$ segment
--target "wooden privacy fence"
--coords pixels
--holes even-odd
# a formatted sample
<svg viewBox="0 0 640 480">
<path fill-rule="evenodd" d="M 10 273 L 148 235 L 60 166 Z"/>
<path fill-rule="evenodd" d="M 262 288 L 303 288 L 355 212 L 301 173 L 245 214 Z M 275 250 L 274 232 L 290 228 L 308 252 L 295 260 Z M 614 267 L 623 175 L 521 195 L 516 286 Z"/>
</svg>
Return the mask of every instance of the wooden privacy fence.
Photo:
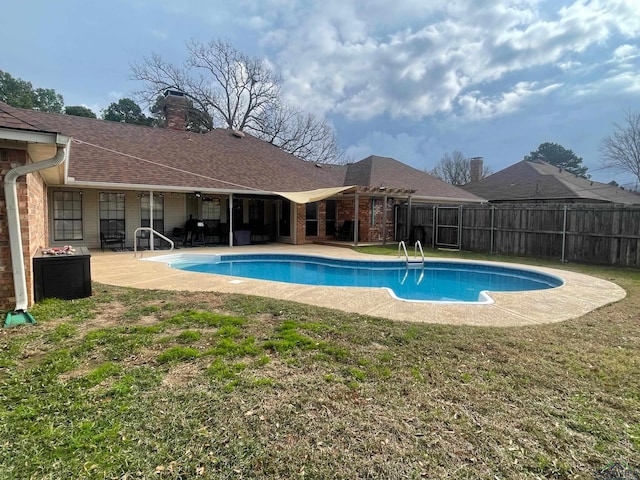
<svg viewBox="0 0 640 480">
<path fill-rule="evenodd" d="M 411 206 L 411 221 L 407 222 L 408 206 L 399 206 L 396 217 L 396 240 L 407 240 L 412 243 L 419 239 L 426 246 L 457 248 L 478 252 L 552 258 L 567 261 L 635 267 L 640 267 L 640 206 L 577 204 L 535 204 L 467 205 L 460 206 L 415 204 Z"/>
</svg>

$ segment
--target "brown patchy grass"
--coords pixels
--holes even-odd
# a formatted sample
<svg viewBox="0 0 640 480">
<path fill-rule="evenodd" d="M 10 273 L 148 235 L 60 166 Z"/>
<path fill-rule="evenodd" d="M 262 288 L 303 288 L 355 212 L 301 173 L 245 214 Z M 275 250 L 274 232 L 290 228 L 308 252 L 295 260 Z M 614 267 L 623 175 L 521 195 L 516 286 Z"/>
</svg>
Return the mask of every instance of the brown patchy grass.
<svg viewBox="0 0 640 480">
<path fill-rule="evenodd" d="M 0 333 L 0 443 L 0 472 L 7 478 L 589 478 L 615 461 L 636 470 L 640 468 L 640 271 L 567 265 L 571 269 L 613 280 L 627 290 L 628 298 L 568 322 L 519 328 L 486 328 L 407 324 L 259 297 L 202 293 L 140 291 L 95 285 L 93 298 L 86 302 L 52 302 L 34 307 L 38 327 L 5 330 Z"/>
</svg>

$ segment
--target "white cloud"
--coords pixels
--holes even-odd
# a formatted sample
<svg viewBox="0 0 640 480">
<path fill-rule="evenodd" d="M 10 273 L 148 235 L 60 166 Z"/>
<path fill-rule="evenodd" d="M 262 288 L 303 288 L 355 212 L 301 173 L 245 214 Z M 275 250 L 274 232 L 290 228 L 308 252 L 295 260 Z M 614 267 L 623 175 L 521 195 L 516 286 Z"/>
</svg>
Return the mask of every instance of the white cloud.
<svg viewBox="0 0 640 480">
<path fill-rule="evenodd" d="M 457 102 L 460 106 L 463 119 L 479 120 L 491 118 L 515 112 L 526 104 L 537 101 L 563 86 L 560 84 L 554 84 L 540 87 L 537 82 L 519 82 L 512 91 L 502 93 L 496 97 L 489 97 L 485 96 L 479 91 L 469 92 L 460 96 Z"/>
<path fill-rule="evenodd" d="M 166 31 L 164 31 L 157 29 L 153 28 L 149 30 L 149 33 L 155 38 L 160 40 L 164 40 L 168 39 L 169 36 Z"/>
<path fill-rule="evenodd" d="M 429 151 L 428 144 L 428 140 L 422 136 L 416 136 L 404 133 L 394 135 L 379 131 L 374 130 L 349 147 L 346 151 L 346 156 L 354 161 L 358 161 L 370 155 L 387 156 L 412 164 L 416 168 L 427 168 L 429 161 L 425 156 L 424 152 Z"/>
<path fill-rule="evenodd" d="M 609 76 L 597 80 L 589 84 L 579 86 L 575 88 L 574 95 L 578 97 L 599 97 L 629 94 L 640 94 L 640 74 L 636 71 L 624 71 L 617 73 L 613 73 Z"/>
<path fill-rule="evenodd" d="M 626 62 L 638 58 L 640 52 L 637 46 L 626 44 L 620 46 L 615 49 L 612 55 L 614 61 L 619 62 Z"/>
<path fill-rule="evenodd" d="M 523 82 L 536 81 L 537 69 L 554 69 L 570 73 L 574 66 L 592 63 L 591 50 L 596 46 L 602 47 L 614 34 L 633 37 L 640 33 L 640 20 L 635 20 L 634 0 L 620 1 L 577 0 L 554 11 L 550 11 L 554 4 L 530 0 L 506 0 L 478 8 L 474 0 L 449 1 L 395 0 L 391 13 L 387 1 L 328 0 L 320 4 L 298 0 L 268 0 L 260 4 L 245 2 L 252 27 L 260 34 L 264 47 L 272 53 L 272 62 L 280 68 L 290 100 L 315 113 L 334 112 L 356 119 L 370 119 L 385 113 L 395 117 L 418 119 L 440 113 L 468 114 L 475 118 L 512 111 L 521 103 L 517 100 L 533 94 L 522 88 Z"/>
<path fill-rule="evenodd" d="M 574 60 L 568 60 L 570 61 L 562 62 L 557 64 L 557 67 L 565 71 L 572 71 L 583 66 L 582 62 Z"/>
</svg>

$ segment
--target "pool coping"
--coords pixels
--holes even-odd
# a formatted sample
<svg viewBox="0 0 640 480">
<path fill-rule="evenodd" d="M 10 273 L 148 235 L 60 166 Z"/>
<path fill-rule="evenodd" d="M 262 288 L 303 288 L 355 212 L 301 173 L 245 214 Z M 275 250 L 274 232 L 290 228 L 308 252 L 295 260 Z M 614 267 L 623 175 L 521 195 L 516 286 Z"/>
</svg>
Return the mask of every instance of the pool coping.
<svg viewBox="0 0 640 480">
<path fill-rule="evenodd" d="M 559 322 L 578 317 L 604 305 L 620 300 L 626 296 L 625 290 L 611 282 L 591 276 L 563 270 L 520 264 L 481 261 L 453 260 L 460 263 L 479 263 L 508 266 L 540 271 L 564 278 L 565 284 L 554 289 L 523 292 L 489 292 L 494 301 L 490 304 L 449 304 L 408 302 L 395 299 L 383 288 L 312 286 L 183 271 L 171 268 L 162 262 L 141 260 L 169 254 L 165 251 L 147 252 L 134 256 L 133 252 L 108 252 L 92 251 L 91 262 L 92 280 L 105 284 L 137 288 L 250 294 L 286 300 L 400 321 L 442 324 L 488 326 L 520 326 Z M 276 253 L 325 256 L 335 258 L 367 260 L 381 260 L 380 256 L 364 254 L 351 249 L 319 245 L 294 245 L 273 244 L 236 247 L 200 247 L 177 250 L 171 253 L 214 254 Z"/>
</svg>

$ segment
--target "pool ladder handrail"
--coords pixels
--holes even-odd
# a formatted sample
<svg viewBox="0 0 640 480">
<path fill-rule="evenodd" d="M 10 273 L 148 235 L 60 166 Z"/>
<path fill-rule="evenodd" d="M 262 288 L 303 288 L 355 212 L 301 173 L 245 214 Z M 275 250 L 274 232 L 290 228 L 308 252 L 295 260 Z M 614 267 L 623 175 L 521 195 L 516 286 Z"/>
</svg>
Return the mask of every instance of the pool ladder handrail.
<svg viewBox="0 0 640 480">
<path fill-rule="evenodd" d="M 400 283 L 403 284 L 406 279 L 408 275 L 408 270 L 409 264 L 419 264 L 422 266 L 422 270 L 416 284 L 420 284 L 424 278 L 424 274 L 425 258 L 422 246 L 419 240 L 414 244 L 414 260 L 411 260 L 408 255 L 405 242 L 400 240 L 398 247 L 398 257 L 403 252 L 405 256 L 406 265 L 406 269 L 405 274 L 403 278 Z M 418 249 L 421 254 L 421 260 L 418 259 L 417 255 Z"/>
<path fill-rule="evenodd" d="M 399 258 L 401 254 L 401 250 L 403 251 L 405 256 L 406 261 L 407 265 L 409 261 L 408 253 L 406 247 L 406 245 L 404 241 L 400 241 L 398 245 L 398 256 Z"/>
<path fill-rule="evenodd" d="M 419 249 L 421 256 L 421 262 L 424 267 L 425 259 L 425 257 L 422 246 L 420 240 L 415 241 L 414 250 L 414 256 L 417 260 L 417 253 Z"/>
<path fill-rule="evenodd" d="M 420 240 L 417 240 L 414 245 L 414 257 L 417 258 L 417 252 L 419 249 L 421 256 L 421 263 L 422 267 L 420 275 L 416 283 L 418 285 L 421 283 L 424 277 L 425 258 L 422 246 Z"/>
<path fill-rule="evenodd" d="M 416 264 L 420 263 L 423 267 L 425 262 L 425 258 L 422 246 L 419 240 L 414 244 L 414 259 L 409 258 L 407 249 L 404 241 L 400 241 L 398 245 L 398 258 L 403 251 L 405 259 L 407 266 L 411 263 Z M 421 255 L 421 259 L 418 259 L 417 255 L 418 249 Z"/>
</svg>

